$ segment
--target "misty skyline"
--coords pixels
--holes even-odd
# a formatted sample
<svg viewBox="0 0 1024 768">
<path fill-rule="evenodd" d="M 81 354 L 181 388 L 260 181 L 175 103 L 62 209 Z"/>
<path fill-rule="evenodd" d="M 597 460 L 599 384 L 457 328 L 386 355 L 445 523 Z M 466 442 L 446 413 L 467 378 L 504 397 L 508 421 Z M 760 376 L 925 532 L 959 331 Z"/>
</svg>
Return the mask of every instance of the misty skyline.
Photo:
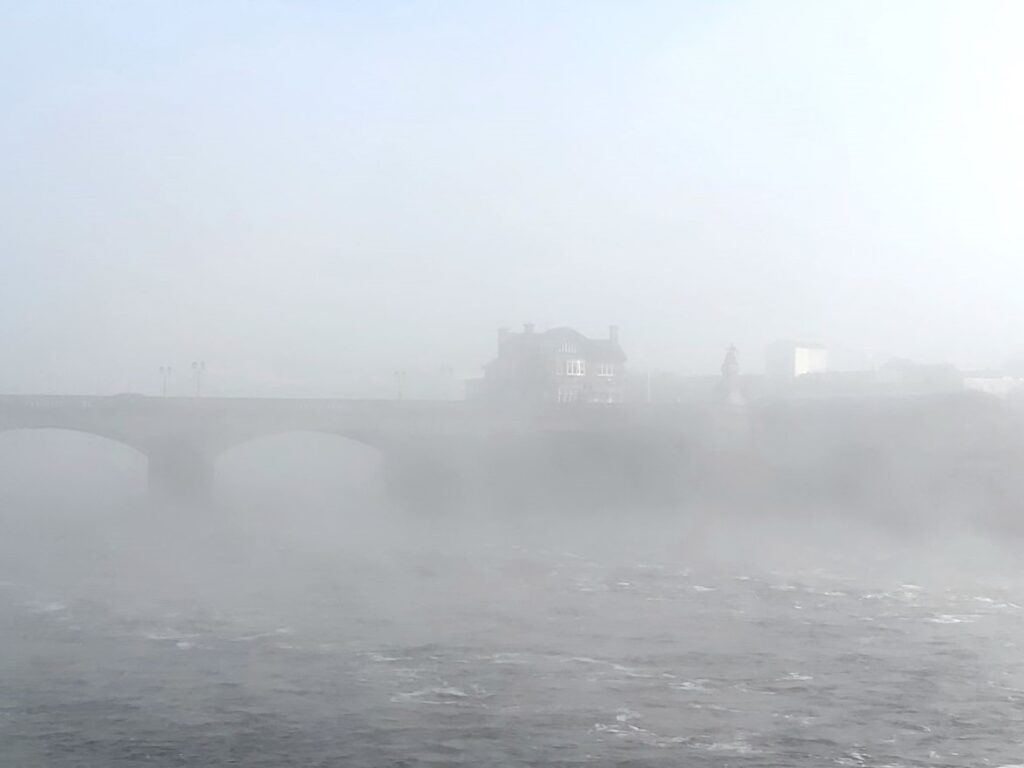
<svg viewBox="0 0 1024 768">
<path fill-rule="evenodd" d="M 761 371 L 765 346 L 779 337 L 820 341 L 872 366 L 896 355 L 972 368 L 996 367 L 1024 350 L 1024 308 L 1016 289 L 1024 240 L 1023 51 L 1024 7 L 1013 3 L 876 2 L 463 4 L 195 3 L 156 4 L 0 3 L 0 93 L 7 107 L 0 129 L 6 163 L 0 186 L 4 279 L 0 284 L 0 391 L 158 392 L 160 365 L 175 366 L 175 390 L 190 391 L 190 361 L 207 360 L 209 394 L 358 396 L 391 387 L 394 370 L 474 376 L 493 353 L 497 327 L 570 325 L 591 336 L 617 323 L 633 369 L 714 373 L 728 344 L 738 345 L 744 371 Z"/>
</svg>

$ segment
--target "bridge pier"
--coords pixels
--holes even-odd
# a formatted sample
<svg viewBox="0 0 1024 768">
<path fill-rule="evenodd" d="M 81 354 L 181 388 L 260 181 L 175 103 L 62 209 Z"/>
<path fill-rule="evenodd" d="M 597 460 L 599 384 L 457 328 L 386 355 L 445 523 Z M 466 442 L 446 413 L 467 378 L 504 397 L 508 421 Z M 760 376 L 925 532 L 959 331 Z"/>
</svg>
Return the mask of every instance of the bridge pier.
<svg viewBox="0 0 1024 768">
<path fill-rule="evenodd" d="M 384 477 L 389 498 L 400 508 L 438 515 L 457 514 L 464 511 L 467 500 L 468 483 L 473 474 L 474 461 L 479 460 L 479 452 L 474 442 L 448 439 L 426 439 L 389 446 L 385 452 Z"/>
<path fill-rule="evenodd" d="M 214 478 L 214 461 L 201 447 L 182 441 L 162 445 L 148 452 L 148 484 L 150 493 L 159 498 L 178 501 L 201 501 L 212 495 Z"/>
</svg>

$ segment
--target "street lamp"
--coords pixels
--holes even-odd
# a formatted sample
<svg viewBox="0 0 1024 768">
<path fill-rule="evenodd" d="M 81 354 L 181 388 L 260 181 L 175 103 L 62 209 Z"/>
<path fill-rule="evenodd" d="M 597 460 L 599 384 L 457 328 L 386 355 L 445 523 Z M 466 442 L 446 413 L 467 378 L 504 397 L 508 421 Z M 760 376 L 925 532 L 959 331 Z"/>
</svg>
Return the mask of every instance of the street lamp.
<svg viewBox="0 0 1024 768">
<path fill-rule="evenodd" d="M 168 381 L 172 372 L 172 368 L 169 366 L 160 366 L 159 370 L 162 383 L 162 396 L 167 397 Z"/>
<path fill-rule="evenodd" d="M 201 390 L 202 378 L 205 371 L 206 365 L 204 361 L 194 362 L 191 365 L 195 378 L 195 395 L 197 398 L 201 396 Z"/>
<path fill-rule="evenodd" d="M 399 370 L 394 373 L 396 385 L 396 396 L 398 400 L 402 400 L 404 396 L 404 385 L 406 373 L 404 370 Z"/>
</svg>

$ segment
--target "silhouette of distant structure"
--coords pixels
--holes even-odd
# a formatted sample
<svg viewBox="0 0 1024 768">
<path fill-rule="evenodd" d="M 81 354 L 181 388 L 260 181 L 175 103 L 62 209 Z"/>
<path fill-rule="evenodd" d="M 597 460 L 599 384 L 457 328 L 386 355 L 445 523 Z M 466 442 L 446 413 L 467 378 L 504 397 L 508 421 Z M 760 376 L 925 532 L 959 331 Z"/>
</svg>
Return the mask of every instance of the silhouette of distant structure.
<svg viewBox="0 0 1024 768">
<path fill-rule="evenodd" d="M 766 357 L 766 372 L 771 377 L 779 379 L 793 379 L 808 374 L 822 373 L 828 370 L 828 349 L 820 344 L 796 343 L 788 341 L 778 341 L 769 346 Z"/>
<path fill-rule="evenodd" d="M 740 368 L 736 346 L 732 345 L 728 348 L 720 370 L 721 375 L 717 386 L 718 407 L 713 410 L 712 421 L 713 427 L 709 437 L 711 446 L 717 451 L 733 452 L 741 449 L 745 446 L 750 433 L 745 398 L 741 390 Z M 718 469 L 728 472 L 733 468 L 719 467 Z"/>
<path fill-rule="evenodd" d="M 728 349 L 721 368 L 721 378 L 719 384 L 719 398 L 722 403 L 729 406 L 738 407 L 744 405 L 745 401 L 740 388 L 740 372 L 737 349 L 732 344 Z"/>
<path fill-rule="evenodd" d="M 1017 396 L 1024 392 L 1024 378 L 999 372 L 983 371 L 964 374 L 963 383 L 965 391 L 977 392 L 999 397 Z"/>
<path fill-rule="evenodd" d="M 964 376 L 954 365 L 942 363 L 934 364 L 922 364 L 903 358 L 892 358 L 880 367 L 877 374 L 878 381 L 889 388 L 907 395 L 917 395 L 936 394 L 961 391 L 964 387 Z"/>
<path fill-rule="evenodd" d="M 467 382 L 467 397 L 507 403 L 621 403 L 625 397 L 625 366 L 627 358 L 619 342 L 618 326 L 610 326 L 608 338 L 593 340 L 566 326 L 537 333 L 533 324 L 526 324 L 520 333 L 499 329 L 497 357 L 485 365 L 483 378 Z"/>
</svg>

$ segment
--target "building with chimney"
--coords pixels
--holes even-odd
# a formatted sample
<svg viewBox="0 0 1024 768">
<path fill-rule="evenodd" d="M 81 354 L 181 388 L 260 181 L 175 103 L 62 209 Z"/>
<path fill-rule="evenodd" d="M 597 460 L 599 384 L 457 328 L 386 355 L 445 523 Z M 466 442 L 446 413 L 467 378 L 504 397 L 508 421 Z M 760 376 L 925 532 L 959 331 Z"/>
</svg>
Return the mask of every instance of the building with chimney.
<svg viewBox="0 0 1024 768">
<path fill-rule="evenodd" d="M 617 326 L 610 326 L 608 338 L 592 339 L 564 326 L 538 333 L 532 324 L 526 324 L 520 333 L 499 329 L 497 357 L 484 366 L 484 377 L 469 383 L 468 396 L 497 402 L 514 403 L 621 403 L 625 397 L 625 365 L 627 358 L 620 345 Z"/>
</svg>

